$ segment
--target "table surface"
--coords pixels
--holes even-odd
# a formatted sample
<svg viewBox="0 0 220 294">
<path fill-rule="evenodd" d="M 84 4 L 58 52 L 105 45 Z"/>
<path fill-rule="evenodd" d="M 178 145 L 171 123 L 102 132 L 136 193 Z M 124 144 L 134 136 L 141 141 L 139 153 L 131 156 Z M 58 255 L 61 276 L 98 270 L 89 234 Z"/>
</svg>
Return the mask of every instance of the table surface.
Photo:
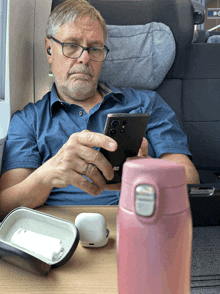
<svg viewBox="0 0 220 294">
<path fill-rule="evenodd" d="M 102 248 L 84 248 L 79 244 L 71 259 L 64 265 L 58 268 L 51 269 L 48 276 L 39 276 L 35 274 L 18 267 L 3 260 L 0 260 L 0 293 L 23 293 L 21 294 L 30 293 L 53 293 L 96 294 L 103 294 L 107 293 L 111 294 L 118 293 L 117 288 L 117 264 L 116 241 L 116 221 L 118 206 L 109 206 L 105 207 L 99 206 L 73 206 L 51 207 L 45 206 L 38 209 L 39 211 L 74 222 L 77 215 L 83 212 L 101 213 L 106 218 L 107 224 L 110 234 L 108 244 Z"/>
<path fill-rule="evenodd" d="M 106 219 L 107 226 L 110 231 L 109 242 L 104 248 L 84 248 L 79 244 L 71 259 L 64 265 L 58 268 L 51 269 L 48 276 L 39 276 L 0 259 L 0 293 L 30 294 L 41 293 L 58 293 L 64 294 L 68 293 L 81 294 L 118 294 L 117 285 L 117 262 L 116 239 L 116 222 L 118 206 L 69 206 L 53 207 L 45 206 L 38 209 L 39 211 L 74 222 L 77 215 L 83 212 L 101 213 Z M 192 272 L 193 280 L 191 294 L 220 293 L 220 266 L 219 257 L 220 227 L 200 227 L 194 228 L 192 258 Z M 200 282 L 200 275 L 202 280 Z"/>
</svg>

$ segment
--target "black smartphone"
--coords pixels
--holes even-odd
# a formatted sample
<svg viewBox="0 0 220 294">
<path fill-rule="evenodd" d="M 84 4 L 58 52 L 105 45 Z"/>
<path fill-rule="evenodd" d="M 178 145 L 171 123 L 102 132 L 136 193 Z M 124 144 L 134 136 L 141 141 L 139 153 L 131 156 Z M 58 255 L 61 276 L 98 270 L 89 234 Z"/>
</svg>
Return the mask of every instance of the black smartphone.
<svg viewBox="0 0 220 294">
<path fill-rule="evenodd" d="M 137 156 L 139 150 L 144 136 L 146 132 L 147 125 L 151 114 L 145 113 L 116 113 L 114 114 L 108 114 L 104 130 L 104 134 L 111 137 L 117 142 L 118 146 L 117 151 L 113 152 L 108 151 L 100 147 L 100 152 L 105 156 L 112 165 L 114 172 L 114 178 L 110 181 L 105 180 L 107 184 L 121 183 L 122 169 L 123 165 L 127 158 Z"/>
</svg>

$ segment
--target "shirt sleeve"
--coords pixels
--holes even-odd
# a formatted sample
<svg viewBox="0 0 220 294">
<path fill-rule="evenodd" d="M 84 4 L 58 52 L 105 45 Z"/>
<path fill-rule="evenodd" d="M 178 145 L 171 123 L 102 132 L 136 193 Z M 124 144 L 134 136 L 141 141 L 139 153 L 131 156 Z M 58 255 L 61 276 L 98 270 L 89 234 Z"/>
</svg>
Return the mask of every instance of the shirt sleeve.
<svg viewBox="0 0 220 294">
<path fill-rule="evenodd" d="M 177 119 L 175 113 L 161 97 L 156 93 L 156 98 L 152 107 L 150 120 L 147 129 L 146 137 L 149 143 L 149 156 L 159 158 L 162 154 L 166 153 L 179 154 L 184 154 L 190 156 L 192 155 L 189 150 L 188 146 L 187 137 L 180 127 Z"/>
<path fill-rule="evenodd" d="M 19 168 L 32 168 L 36 169 L 42 164 L 42 160 L 39 153 L 37 141 L 35 131 L 32 124 L 27 119 L 26 115 L 22 112 L 18 111 L 14 115 L 11 120 L 8 132 L 7 139 L 5 143 L 3 154 L 1 174 L 9 170 Z M 31 117 L 33 118 L 34 114 L 32 112 Z"/>
</svg>

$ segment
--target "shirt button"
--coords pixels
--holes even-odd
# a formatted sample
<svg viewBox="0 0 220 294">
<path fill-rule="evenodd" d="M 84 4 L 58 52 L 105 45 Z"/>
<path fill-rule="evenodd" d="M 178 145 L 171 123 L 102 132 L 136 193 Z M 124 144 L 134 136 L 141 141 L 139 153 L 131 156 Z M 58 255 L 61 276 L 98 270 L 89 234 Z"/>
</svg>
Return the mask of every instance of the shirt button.
<svg viewBox="0 0 220 294">
<path fill-rule="evenodd" d="M 83 115 L 83 111 L 79 111 L 79 115 L 82 116 Z"/>
</svg>

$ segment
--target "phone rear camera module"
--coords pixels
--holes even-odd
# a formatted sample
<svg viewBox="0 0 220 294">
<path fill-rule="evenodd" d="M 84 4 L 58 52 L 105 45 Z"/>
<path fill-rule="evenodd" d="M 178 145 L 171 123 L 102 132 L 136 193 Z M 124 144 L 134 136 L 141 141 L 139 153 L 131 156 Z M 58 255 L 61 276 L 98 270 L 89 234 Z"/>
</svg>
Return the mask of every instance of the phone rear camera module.
<svg viewBox="0 0 220 294">
<path fill-rule="evenodd" d="M 111 126 L 114 128 L 118 126 L 119 125 L 119 121 L 118 120 L 114 120 L 111 122 Z"/>
<path fill-rule="evenodd" d="M 109 132 L 110 136 L 114 136 L 116 133 L 117 132 L 116 129 L 111 129 Z"/>
</svg>

